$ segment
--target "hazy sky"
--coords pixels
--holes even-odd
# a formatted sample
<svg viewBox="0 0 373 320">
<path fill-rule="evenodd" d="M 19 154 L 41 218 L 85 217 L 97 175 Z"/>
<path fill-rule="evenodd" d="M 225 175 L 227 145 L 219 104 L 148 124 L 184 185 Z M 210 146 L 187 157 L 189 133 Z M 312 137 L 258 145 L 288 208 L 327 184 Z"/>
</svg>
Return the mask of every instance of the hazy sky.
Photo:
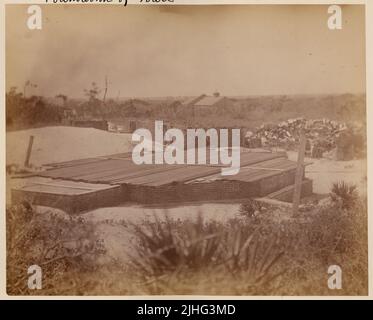
<svg viewBox="0 0 373 320">
<path fill-rule="evenodd" d="M 8 89 L 12 86 L 22 87 L 27 79 L 39 86 L 30 93 L 52 96 L 62 93 L 72 97 L 82 97 L 84 88 L 88 88 L 93 80 L 102 88 L 106 74 L 110 80 L 108 97 L 117 97 L 120 90 L 120 96 L 168 96 L 208 94 L 217 91 L 224 95 L 299 94 L 365 92 L 365 51 L 364 6 L 343 6 L 343 30 L 329 30 L 327 26 L 327 6 L 181 6 L 166 7 L 142 6 L 42 5 L 43 30 L 29 30 L 26 25 L 27 5 L 6 5 L 6 84 Z"/>
</svg>

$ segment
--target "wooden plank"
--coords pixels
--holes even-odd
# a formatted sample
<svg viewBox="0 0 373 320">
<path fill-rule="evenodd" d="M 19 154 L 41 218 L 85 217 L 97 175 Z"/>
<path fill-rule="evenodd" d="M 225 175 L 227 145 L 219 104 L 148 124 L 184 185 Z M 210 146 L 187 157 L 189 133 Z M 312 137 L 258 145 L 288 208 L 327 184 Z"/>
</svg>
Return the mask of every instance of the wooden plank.
<svg viewBox="0 0 373 320">
<path fill-rule="evenodd" d="M 153 185 L 167 184 L 175 181 L 184 182 L 215 174 L 220 174 L 221 170 L 221 166 L 202 165 L 154 165 L 137 165 L 127 158 L 129 153 L 119 155 L 120 159 L 112 159 L 113 155 L 106 158 L 101 158 L 97 163 L 90 160 L 86 163 L 82 162 L 67 166 L 49 170 L 38 174 L 39 176 L 66 179 L 74 181 L 97 182 L 116 184 L 131 183 L 147 185 Z M 275 170 L 285 159 L 282 153 L 257 153 L 243 152 L 241 155 L 241 167 L 253 165 L 273 167 Z M 254 170 L 246 174 L 261 174 Z"/>
<path fill-rule="evenodd" d="M 88 174 L 101 171 L 101 170 L 110 169 L 114 167 L 124 167 L 129 165 L 120 160 L 100 160 L 102 161 L 92 163 L 82 164 L 77 166 L 69 167 L 63 168 L 65 167 L 54 169 L 48 170 L 44 172 L 38 173 L 38 175 L 43 176 L 55 177 L 64 178 L 78 177 L 81 175 Z"/>
<path fill-rule="evenodd" d="M 188 166 L 186 165 L 168 165 L 167 167 L 159 165 L 155 165 L 152 167 L 148 167 L 144 169 L 136 171 L 132 171 L 129 173 L 127 173 L 113 177 L 111 177 L 111 182 L 114 183 L 119 183 L 126 180 L 127 179 L 131 179 L 149 176 L 150 175 L 163 172 L 165 171 L 169 172 L 170 170 L 174 170 L 182 168 Z"/>
<path fill-rule="evenodd" d="M 285 202 L 269 198 L 265 197 L 261 197 L 263 198 L 255 198 L 254 200 L 262 203 L 276 206 L 280 206 L 285 207 L 290 209 L 293 206 L 289 203 Z"/>
<path fill-rule="evenodd" d="M 173 182 L 184 182 L 189 180 L 219 172 L 221 170 L 220 168 L 204 166 L 187 166 L 178 168 L 169 172 L 169 170 L 136 178 L 132 179 L 125 179 L 124 183 L 141 185 L 154 186 L 169 184 Z"/>
<path fill-rule="evenodd" d="M 64 168 L 71 167 L 79 165 L 102 161 L 102 159 L 100 158 L 95 158 L 97 157 L 93 158 L 81 159 L 66 161 L 64 162 L 54 163 L 43 164 L 47 167 L 51 167 L 52 168 L 48 170 L 53 170 L 59 168 Z"/>
<path fill-rule="evenodd" d="M 253 166 L 249 166 L 241 167 L 240 171 L 237 175 L 227 176 L 221 176 L 220 172 L 211 176 L 207 176 L 206 179 L 215 179 L 232 180 L 236 180 L 248 182 L 259 180 L 267 177 L 284 173 L 296 169 L 296 164 L 290 160 L 283 158 L 278 159 L 273 159 L 257 163 Z"/>
</svg>

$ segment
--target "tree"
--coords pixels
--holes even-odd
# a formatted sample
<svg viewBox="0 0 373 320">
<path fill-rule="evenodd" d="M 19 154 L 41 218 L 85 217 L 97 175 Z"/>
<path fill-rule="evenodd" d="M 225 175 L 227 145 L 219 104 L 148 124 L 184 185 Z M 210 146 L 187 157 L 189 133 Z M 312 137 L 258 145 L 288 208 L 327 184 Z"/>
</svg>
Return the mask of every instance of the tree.
<svg viewBox="0 0 373 320">
<path fill-rule="evenodd" d="M 18 92 L 17 91 L 17 87 L 11 87 L 9 91 L 6 94 L 6 124 L 8 125 L 12 125 L 14 121 L 15 120 L 21 116 L 22 112 L 22 108 L 24 104 L 24 101 L 22 93 Z"/>
<path fill-rule="evenodd" d="M 63 100 L 63 104 L 65 107 L 68 97 L 66 95 L 62 94 L 59 94 L 54 97 L 59 98 L 61 98 Z"/>
<path fill-rule="evenodd" d="M 27 80 L 24 85 L 23 95 L 25 99 L 26 97 L 26 88 L 28 87 L 33 88 L 37 88 L 37 85 L 30 82 L 32 81 L 28 80 Z"/>
<path fill-rule="evenodd" d="M 95 82 L 92 82 L 91 87 L 90 89 L 84 89 L 85 94 L 88 98 L 90 102 L 94 102 L 98 100 L 97 96 L 98 96 L 101 90 L 99 88 Z"/>
</svg>

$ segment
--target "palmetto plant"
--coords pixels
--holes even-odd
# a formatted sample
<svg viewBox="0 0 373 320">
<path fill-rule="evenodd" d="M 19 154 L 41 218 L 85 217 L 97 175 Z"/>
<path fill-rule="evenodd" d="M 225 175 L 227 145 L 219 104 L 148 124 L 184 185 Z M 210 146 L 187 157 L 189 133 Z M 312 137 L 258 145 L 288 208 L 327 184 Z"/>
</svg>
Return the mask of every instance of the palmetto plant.
<svg viewBox="0 0 373 320">
<path fill-rule="evenodd" d="M 238 275 L 243 276 L 248 286 L 263 285 L 276 278 L 284 272 L 280 270 L 274 270 L 277 263 L 285 252 L 278 247 L 279 238 L 275 236 L 265 237 L 251 227 L 241 226 L 237 224 L 228 228 L 226 224 L 215 222 L 205 222 L 200 214 L 196 220 L 176 221 L 172 220 L 166 215 L 162 221 L 157 217 L 151 222 L 147 221 L 142 225 L 132 225 L 137 243 L 136 250 L 137 254 L 131 256 L 131 262 L 137 272 L 146 278 L 158 277 L 183 270 L 195 272 L 207 269 L 212 270 L 225 270 L 234 277 Z"/>
<path fill-rule="evenodd" d="M 356 185 L 352 184 L 349 184 L 344 181 L 340 181 L 340 182 L 333 183 L 331 191 L 331 197 L 333 201 L 339 204 L 342 208 L 343 209 L 349 209 L 354 206 L 355 203 L 358 198 L 358 194 Z"/>
<path fill-rule="evenodd" d="M 282 275 L 285 270 L 276 270 L 276 264 L 286 252 L 279 246 L 279 238 L 276 234 L 267 236 L 263 236 L 256 230 L 253 232 L 247 229 L 238 227 L 229 231 L 225 235 L 224 244 L 224 255 L 226 259 L 225 266 L 234 276 L 238 275 L 246 280 L 248 286 L 253 286 L 264 285 Z"/>
<path fill-rule="evenodd" d="M 176 222 L 172 220 L 166 215 L 163 221 L 154 214 L 154 221 L 147 221 L 141 226 L 130 224 L 137 239 L 136 256 L 131 256 L 131 261 L 135 268 L 141 272 L 150 276 L 156 276 L 171 271 L 184 268 L 193 269 L 198 268 L 204 265 L 209 265 L 217 259 L 218 251 L 220 240 L 218 230 L 212 225 L 205 226 L 201 216 L 195 221 Z"/>
</svg>

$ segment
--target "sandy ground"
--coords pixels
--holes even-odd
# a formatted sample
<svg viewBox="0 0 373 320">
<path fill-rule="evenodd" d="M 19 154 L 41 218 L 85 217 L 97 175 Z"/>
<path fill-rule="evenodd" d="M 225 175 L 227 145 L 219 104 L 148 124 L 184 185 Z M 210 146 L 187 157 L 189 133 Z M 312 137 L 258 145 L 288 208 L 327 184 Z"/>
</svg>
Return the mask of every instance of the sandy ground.
<svg viewBox="0 0 373 320">
<path fill-rule="evenodd" d="M 101 130 L 90 128 L 83 128 L 58 126 L 56 127 L 49 127 L 39 128 L 10 132 L 6 134 L 6 160 L 7 164 L 23 164 L 25 159 L 29 138 L 33 134 L 34 140 L 30 162 L 35 166 L 39 166 L 43 164 L 100 156 L 126 152 L 131 149 L 131 135 L 127 134 L 113 133 Z"/>
<path fill-rule="evenodd" d="M 306 167 L 306 177 L 313 180 L 313 192 L 321 194 L 325 194 L 329 193 L 331 187 L 334 182 L 343 181 L 356 185 L 360 194 L 365 196 L 367 193 L 367 159 L 362 159 L 347 161 L 337 161 L 323 158 L 321 159 L 305 158 L 305 163 L 312 163 Z M 290 160 L 297 161 L 297 152 L 288 151 L 287 153 Z"/>
<path fill-rule="evenodd" d="M 215 220 L 223 222 L 236 215 L 239 208 L 239 204 L 225 203 L 202 203 L 200 204 L 193 204 L 166 208 L 148 207 L 144 207 L 140 205 L 125 206 L 110 208 L 102 208 L 91 211 L 82 215 L 85 219 L 97 222 L 102 221 L 107 219 L 115 221 L 126 220 L 136 223 L 145 220 L 153 219 L 155 214 L 158 217 L 163 217 L 167 214 L 171 218 L 176 220 L 195 219 L 199 214 L 203 214 L 204 219 L 209 220 Z"/>
</svg>

